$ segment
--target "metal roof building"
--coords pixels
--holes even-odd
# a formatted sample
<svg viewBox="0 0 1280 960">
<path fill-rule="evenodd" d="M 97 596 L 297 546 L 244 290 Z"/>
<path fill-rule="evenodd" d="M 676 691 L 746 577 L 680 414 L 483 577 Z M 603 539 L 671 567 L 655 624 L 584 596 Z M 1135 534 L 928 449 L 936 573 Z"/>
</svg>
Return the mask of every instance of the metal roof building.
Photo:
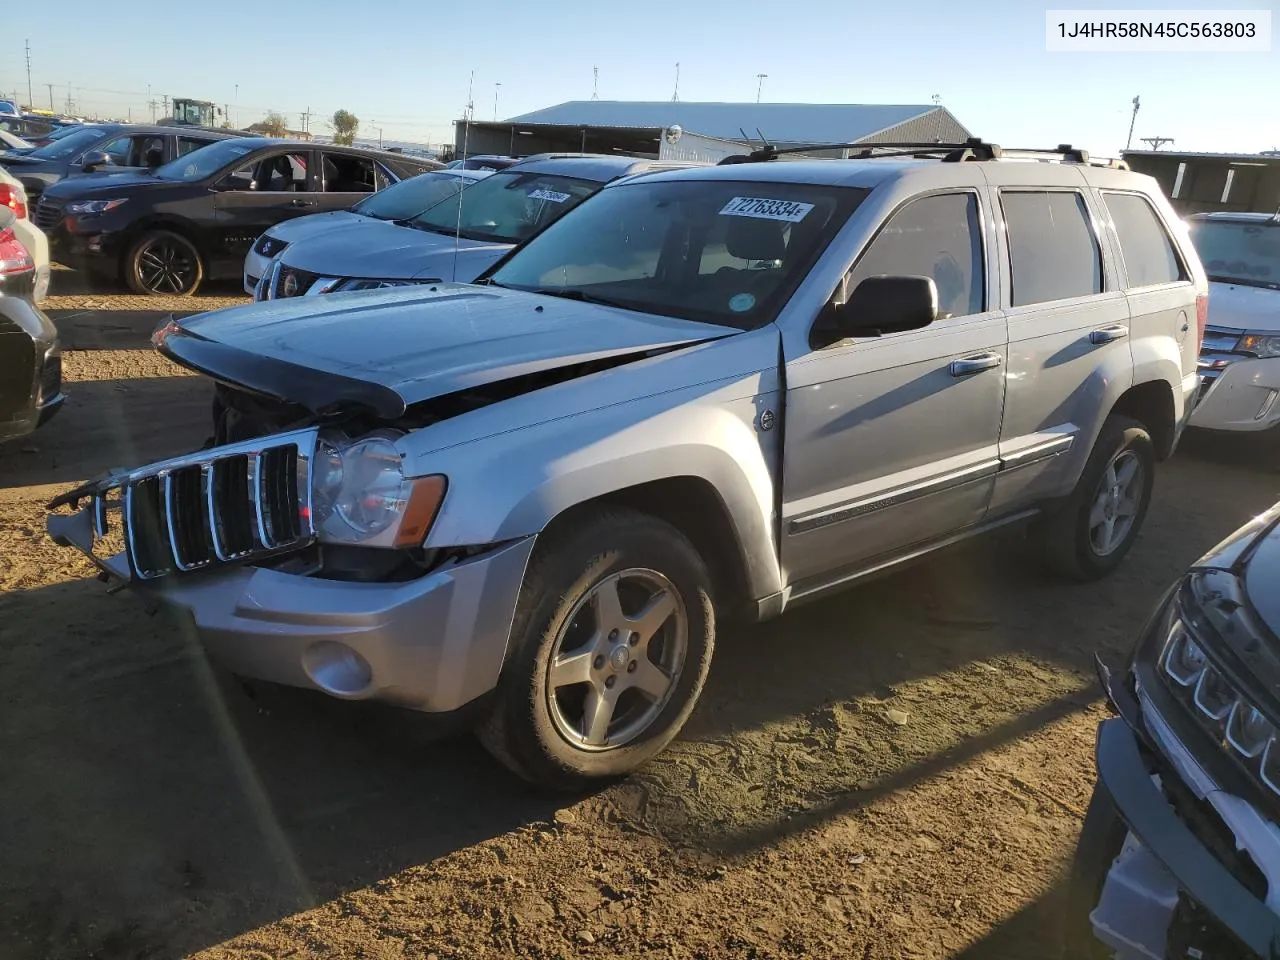
<svg viewBox="0 0 1280 960">
<path fill-rule="evenodd" d="M 1173 206 L 1181 214 L 1217 211 L 1250 211 L 1272 214 L 1280 210 L 1280 156 L 1274 152 L 1247 154 L 1160 151 L 1125 151 L 1122 156 L 1133 170 L 1153 176 L 1158 182 Z"/>
<path fill-rule="evenodd" d="M 569 101 L 499 122 L 455 122 L 455 155 L 500 154 L 520 156 L 546 152 L 615 152 L 662 159 L 714 161 L 741 151 L 748 142 L 766 139 L 774 145 L 799 147 L 828 143 L 871 143 L 892 141 L 951 142 L 966 140 L 971 134 L 946 108 L 932 105 L 739 103 L 662 101 Z"/>
</svg>

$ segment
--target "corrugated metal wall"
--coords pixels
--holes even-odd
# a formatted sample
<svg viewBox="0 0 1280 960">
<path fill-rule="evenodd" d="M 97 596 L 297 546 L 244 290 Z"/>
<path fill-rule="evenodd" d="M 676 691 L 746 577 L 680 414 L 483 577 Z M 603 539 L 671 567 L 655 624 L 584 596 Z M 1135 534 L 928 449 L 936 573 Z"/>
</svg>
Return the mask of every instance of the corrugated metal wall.
<svg viewBox="0 0 1280 960">
<path fill-rule="evenodd" d="M 962 142 L 973 135 L 943 107 L 863 139 L 857 142 L 869 144 L 892 142 Z"/>
<path fill-rule="evenodd" d="M 730 155 L 747 153 L 753 148 L 744 144 L 685 132 L 675 144 L 668 143 L 664 137 L 662 141 L 659 154 L 661 160 L 701 162 L 715 163 Z"/>
</svg>

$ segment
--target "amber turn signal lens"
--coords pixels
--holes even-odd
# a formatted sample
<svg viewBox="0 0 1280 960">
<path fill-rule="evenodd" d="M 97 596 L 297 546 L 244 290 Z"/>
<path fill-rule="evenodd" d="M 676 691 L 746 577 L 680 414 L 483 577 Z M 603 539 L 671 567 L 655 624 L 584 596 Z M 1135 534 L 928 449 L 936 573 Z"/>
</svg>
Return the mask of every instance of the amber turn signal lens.
<svg viewBox="0 0 1280 960">
<path fill-rule="evenodd" d="M 447 488 L 447 480 L 442 474 L 410 480 L 412 487 L 401 523 L 393 544 L 397 548 L 419 547 L 425 539 L 441 507 Z"/>
</svg>

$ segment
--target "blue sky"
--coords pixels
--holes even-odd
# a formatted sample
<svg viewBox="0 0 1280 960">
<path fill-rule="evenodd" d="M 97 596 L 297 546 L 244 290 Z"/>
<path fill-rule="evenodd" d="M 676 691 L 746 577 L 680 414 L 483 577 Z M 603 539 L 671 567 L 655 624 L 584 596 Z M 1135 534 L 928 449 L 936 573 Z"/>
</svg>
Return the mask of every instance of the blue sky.
<svg viewBox="0 0 1280 960">
<path fill-rule="evenodd" d="M 362 118 L 361 134 L 433 142 L 452 139 L 451 121 L 461 114 L 474 69 L 476 118 L 492 119 L 495 83 L 500 83 L 498 113 L 503 118 L 592 93 L 592 66 L 599 66 L 601 99 L 670 99 L 679 62 L 682 100 L 754 101 L 758 73 L 765 72 L 763 100 L 778 102 L 929 103 L 933 94 L 976 134 L 1009 145 L 1049 146 L 1066 140 L 1106 156 L 1124 147 L 1133 96 L 1142 95 L 1135 136 L 1173 136 L 1179 149 L 1250 151 L 1280 147 L 1280 45 L 1270 53 L 1049 54 L 1044 47 L 1044 5 L 1000 2 L 985 5 L 908 0 L 871 6 L 825 0 L 789 5 L 770 0 L 700 3 L 661 0 L 625 6 L 601 0 L 544 0 L 539 4 L 435 2 L 319 0 L 298 4 L 225 7 L 184 0 L 161 4 L 102 4 L 100 0 L 60 0 L 57 17 L 30 17 L 24 32 L 6 28 L 0 40 L 0 90 L 27 93 L 23 40 L 31 39 L 34 100 L 47 107 L 52 82 L 55 102 L 66 104 L 69 83 L 80 110 L 147 118 L 147 91 L 230 103 L 233 122 L 244 125 L 275 108 L 296 126 L 307 107 L 321 119 L 344 107 Z M 1271 9 L 1276 5 L 1241 0 L 1229 7 Z M 320 121 L 312 120 L 312 131 L 328 132 Z"/>
</svg>

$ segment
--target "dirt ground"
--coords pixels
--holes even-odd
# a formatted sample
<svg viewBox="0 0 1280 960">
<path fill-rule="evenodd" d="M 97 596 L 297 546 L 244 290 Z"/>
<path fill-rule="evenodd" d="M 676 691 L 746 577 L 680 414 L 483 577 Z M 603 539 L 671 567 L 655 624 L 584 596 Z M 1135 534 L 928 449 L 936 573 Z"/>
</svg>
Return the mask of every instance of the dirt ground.
<svg viewBox="0 0 1280 960">
<path fill-rule="evenodd" d="M 9 960 L 73 958 L 367 958 L 596 957 L 727 958 L 1058 957 L 1064 870 L 1091 790 L 1093 730 L 1103 714 L 1090 668 L 1093 651 L 1119 662 L 1162 589 L 1197 555 L 1280 496 L 1275 460 L 1247 445 L 1190 443 L 1158 471 L 1156 500 L 1137 548 L 1116 577 L 1097 585 L 1064 585 L 1041 574 L 1018 537 L 966 550 L 759 626 L 722 635 L 707 695 L 683 739 L 633 779 L 584 798 L 553 801 L 516 783 L 467 736 L 449 735 L 426 716 L 235 681 L 207 665 L 189 631 L 162 614 L 150 618 L 129 594 L 108 595 L 76 553 L 56 548 L 43 534 L 42 503 L 54 492 L 102 470 L 197 448 L 205 438 L 210 387 L 152 354 L 146 340 L 161 316 L 236 303 L 235 291 L 183 301 L 67 293 L 75 279 L 59 272 L 48 308 L 65 340 L 69 404 L 36 436 L 0 447 L 0 954 Z"/>
</svg>

